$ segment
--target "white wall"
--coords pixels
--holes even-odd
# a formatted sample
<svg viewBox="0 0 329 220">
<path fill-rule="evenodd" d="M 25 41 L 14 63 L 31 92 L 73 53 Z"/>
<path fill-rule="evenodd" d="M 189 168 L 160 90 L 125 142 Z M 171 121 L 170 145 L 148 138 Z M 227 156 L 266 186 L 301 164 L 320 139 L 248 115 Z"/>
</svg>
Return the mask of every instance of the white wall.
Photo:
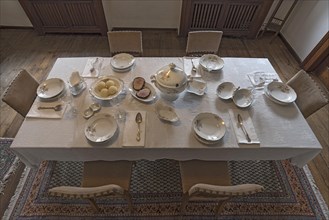
<svg viewBox="0 0 329 220">
<path fill-rule="evenodd" d="M 23 26 L 32 27 L 32 25 L 30 21 L 25 13 L 18 0 L 0 0 L 0 25 L 7 26 Z"/>
<path fill-rule="evenodd" d="M 180 14 L 181 10 L 182 0 L 103 0 L 103 5 L 108 26 L 109 31 L 110 30 L 115 27 L 138 28 L 179 28 L 180 22 Z"/>
<path fill-rule="evenodd" d="M 329 0 L 303 0 L 298 2 L 285 24 L 281 32 L 284 37 L 288 42 L 297 54 L 301 60 L 304 60 L 307 56 L 323 37 L 329 30 Z"/>
</svg>

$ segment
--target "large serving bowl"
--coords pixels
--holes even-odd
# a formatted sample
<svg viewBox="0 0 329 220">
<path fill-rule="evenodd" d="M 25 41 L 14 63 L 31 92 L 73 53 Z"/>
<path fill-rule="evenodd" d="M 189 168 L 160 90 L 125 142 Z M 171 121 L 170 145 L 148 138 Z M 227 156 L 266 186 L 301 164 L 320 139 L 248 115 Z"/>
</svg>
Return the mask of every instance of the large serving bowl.
<svg viewBox="0 0 329 220">
<path fill-rule="evenodd" d="M 176 65 L 172 63 L 170 64 L 165 66 L 158 70 L 157 73 L 151 76 L 151 81 L 160 91 L 162 96 L 167 99 L 170 100 L 174 100 L 178 98 L 179 94 L 185 90 L 188 85 L 188 83 L 190 80 L 182 69 L 176 66 Z"/>
<path fill-rule="evenodd" d="M 113 76 L 105 76 L 99 78 L 92 83 L 89 90 L 91 95 L 98 100 L 103 101 L 111 100 L 117 97 L 122 91 L 124 87 L 124 85 L 123 81 Z M 102 90 L 105 91 L 105 92 L 102 92 Z M 106 89 L 107 90 L 107 94 L 106 91 Z"/>
</svg>

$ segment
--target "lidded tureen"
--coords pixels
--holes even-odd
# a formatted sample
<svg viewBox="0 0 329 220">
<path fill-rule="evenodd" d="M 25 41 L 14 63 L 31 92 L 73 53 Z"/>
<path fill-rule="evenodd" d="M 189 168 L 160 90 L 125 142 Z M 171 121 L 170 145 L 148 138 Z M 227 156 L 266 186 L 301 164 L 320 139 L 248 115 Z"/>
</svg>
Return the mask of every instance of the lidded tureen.
<svg viewBox="0 0 329 220">
<path fill-rule="evenodd" d="M 170 64 L 165 66 L 158 70 L 155 74 L 150 77 L 151 78 L 151 82 L 161 91 L 161 95 L 165 98 L 169 100 L 173 100 L 177 99 L 180 93 L 184 91 L 188 84 L 191 80 L 185 73 L 181 68 L 177 67 L 174 63 L 170 63 Z"/>
</svg>

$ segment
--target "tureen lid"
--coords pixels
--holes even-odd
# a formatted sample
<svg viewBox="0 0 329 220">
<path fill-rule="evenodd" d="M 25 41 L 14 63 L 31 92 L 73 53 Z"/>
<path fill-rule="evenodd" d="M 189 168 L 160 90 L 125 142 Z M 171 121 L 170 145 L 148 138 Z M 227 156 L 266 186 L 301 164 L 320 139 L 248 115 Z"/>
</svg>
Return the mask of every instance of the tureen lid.
<svg viewBox="0 0 329 220">
<path fill-rule="evenodd" d="M 174 63 L 170 63 L 170 64 L 163 67 L 156 73 L 156 80 L 161 86 L 165 87 L 169 87 L 178 88 L 186 84 L 187 80 L 187 77 L 183 70 L 175 65 Z"/>
</svg>

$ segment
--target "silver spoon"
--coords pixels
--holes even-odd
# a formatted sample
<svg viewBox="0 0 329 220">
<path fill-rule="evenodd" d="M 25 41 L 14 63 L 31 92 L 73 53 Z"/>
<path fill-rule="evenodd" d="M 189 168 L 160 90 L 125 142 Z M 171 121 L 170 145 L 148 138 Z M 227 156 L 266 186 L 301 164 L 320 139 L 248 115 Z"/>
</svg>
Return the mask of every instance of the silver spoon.
<svg viewBox="0 0 329 220">
<path fill-rule="evenodd" d="M 243 120 L 241 115 L 239 113 L 237 116 L 238 120 L 238 122 L 240 125 L 244 134 L 246 137 L 248 142 L 251 142 L 251 140 L 243 124 Z"/>
<path fill-rule="evenodd" d="M 138 141 L 140 141 L 141 137 L 140 139 L 140 132 L 141 134 L 140 129 L 140 125 L 142 122 L 142 116 L 140 112 L 138 112 L 136 116 L 135 120 L 138 126 L 138 129 L 136 139 Z"/>
<path fill-rule="evenodd" d="M 39 105 L 38 110 L 47 109 L 53 109 L 55 111 L 61 111 L 62 110 L 62 106 L 63 105 L 59 104 L 55 106 L 50 106 L 48 107 L 44 106 L 40 106 Z"/>
</svg>

